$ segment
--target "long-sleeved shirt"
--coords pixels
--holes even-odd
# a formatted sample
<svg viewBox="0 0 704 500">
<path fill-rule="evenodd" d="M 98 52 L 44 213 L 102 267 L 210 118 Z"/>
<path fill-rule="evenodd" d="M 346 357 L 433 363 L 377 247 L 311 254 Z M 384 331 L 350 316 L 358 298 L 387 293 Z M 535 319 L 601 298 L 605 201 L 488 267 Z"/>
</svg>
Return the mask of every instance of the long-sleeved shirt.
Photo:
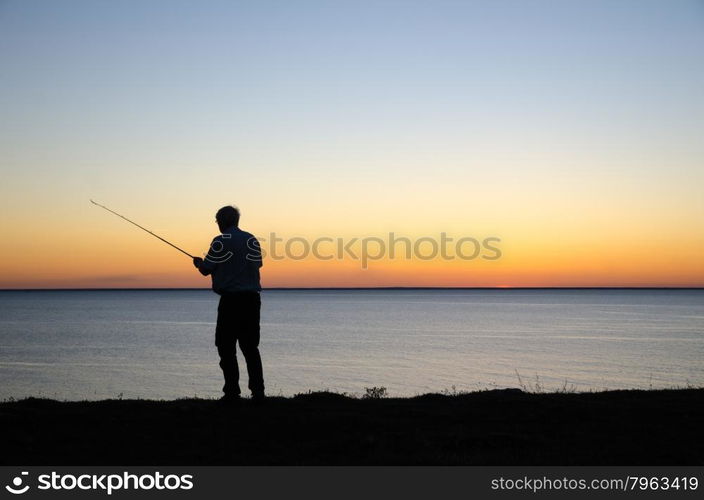
<svg viewBox="0 0 704 500">
<path fill-rule="evenodd" d="M 211 275 L 213 291 L 219 294 L 244 291 L 261 291 L 259 268 L 262 266 L 262 258 L 260 246 L 258 240 L 251 234 L 233 226 L 214 238 L 207 254 L 199 267 L 202 274 Z"/>
</svg>

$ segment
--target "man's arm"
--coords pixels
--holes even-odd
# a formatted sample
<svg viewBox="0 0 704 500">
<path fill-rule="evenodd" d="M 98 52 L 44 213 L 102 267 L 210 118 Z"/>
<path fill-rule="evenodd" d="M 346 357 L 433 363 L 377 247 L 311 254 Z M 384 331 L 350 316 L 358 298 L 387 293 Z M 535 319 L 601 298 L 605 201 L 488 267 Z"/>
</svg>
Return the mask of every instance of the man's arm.
<svg viewBox="0 0 704 500">
<path fill-rule="evenodd" d="M 216 236 L 212 241 L 208 252 L 204 259 L 197 257 L 193 257 L 193 264 L 203 276 L 207 276 L 213 273 L 217 267 L 218 263 L 222 261 L 222 257 L 216 253 L 222 251 L 223 247 L 223 243 L 220 239 L 220 236 Z"/>
<path fill-rule="evenodd" d="M 193 257 L 193 264 L 199 271 L 203 276 L 207 276 L 211 274 L 214 269 L 210 266 L 208 262 L 199 257 Z"/>
<path fill-rule="evenodd" d="M 248 251 L 246 257 L 247 261 L 254 264 L 255 266 L 260 268 L 263 264 L 262 259 L 261 248 L 258 240 L 253 236 L 248 239 L 247 244 Z"/>
</svg>

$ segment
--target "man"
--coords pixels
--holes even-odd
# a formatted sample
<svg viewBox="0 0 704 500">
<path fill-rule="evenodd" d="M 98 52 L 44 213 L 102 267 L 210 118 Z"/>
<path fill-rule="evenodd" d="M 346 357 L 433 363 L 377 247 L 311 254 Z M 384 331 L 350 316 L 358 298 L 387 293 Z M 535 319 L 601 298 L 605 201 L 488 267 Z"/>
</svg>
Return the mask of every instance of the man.
<svg viewBox="0 0 704 500">
<path fill-rule="evenodd" d="M 232 206 L 226 206 L 217 211 L 216 220 L 221 234 L 213 239 L 208 253 L 204 259 L 197 257 L 192 260 L 195 266 L 204 276 L 211 275 L 213 291 L 220 295 L 215 340 L 225 381 L 222 401 L 227 403 L 236 402 L 240 399 L 239 372 L 236 354 L 237 341 L 245 358 L 253 400 L 260 401 L 265 397 L 262 365 L 258 347 L 260 336 L 260 276 L 259 269 L 262 265 L 262 258 L 259 243 L 253 235 L 239 229 L 240 211 Z"/>
</svg>

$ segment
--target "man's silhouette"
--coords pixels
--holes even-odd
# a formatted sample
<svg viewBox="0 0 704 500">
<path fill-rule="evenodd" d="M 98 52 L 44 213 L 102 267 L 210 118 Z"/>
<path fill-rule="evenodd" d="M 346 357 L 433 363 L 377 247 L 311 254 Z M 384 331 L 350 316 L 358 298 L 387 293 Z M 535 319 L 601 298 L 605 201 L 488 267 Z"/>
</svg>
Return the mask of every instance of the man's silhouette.
<svg viewBox="0 0 704 500">
<path fill-rule="evenodd" d="M 249 380 L 249 386 L 254 400 L 264 400 L 264 385 L 261 359 L 258 347 L 260 336 L 260 279 L 259 268 L 263 265 L 259 243 L 253 235 L 239 229 L 240 210 L 232 206 L 225 206 L 216 213 L 216 221 L 221 233 L 213 239 L 209 251 L 204 260 L 197 257 L 193 259 L 194 266 L 205 276 L 211 275 L 213 291 L 220 295 L 215 340 L 225 381 L 223 402 L 233 402 L 239 400 L 240 395 L 239 372 L 236 354 L 237 341 L 246 361 Z"/>
</svg>

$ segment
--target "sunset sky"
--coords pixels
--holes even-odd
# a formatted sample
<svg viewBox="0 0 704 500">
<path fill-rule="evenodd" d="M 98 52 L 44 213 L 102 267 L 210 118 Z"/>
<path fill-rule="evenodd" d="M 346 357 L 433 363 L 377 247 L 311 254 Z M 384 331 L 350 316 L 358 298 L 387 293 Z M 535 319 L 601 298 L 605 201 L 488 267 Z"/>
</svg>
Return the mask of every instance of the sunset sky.
<svg viewBox="0 0 704 500">
<path fill-rule="evenodd" d="M 200 256 L 217 233 L 213 213 L 225 203 L 242 209 L 242 227 L 258 236 L 360 238 L 394 233 L 413 239 L 441 235 L 501 238 L 499 260 L 379 259 L 364 269 L 355 260 L 265 260 L 262 275 L 264 287 L 353 286 L 704 286 L 704 4 L 700 1 L 384 1 L 56 1 L 0 1 L 0 288 L 209 287 L 185 256 L 88 202 L 92 197 Z"/>
</svg>

